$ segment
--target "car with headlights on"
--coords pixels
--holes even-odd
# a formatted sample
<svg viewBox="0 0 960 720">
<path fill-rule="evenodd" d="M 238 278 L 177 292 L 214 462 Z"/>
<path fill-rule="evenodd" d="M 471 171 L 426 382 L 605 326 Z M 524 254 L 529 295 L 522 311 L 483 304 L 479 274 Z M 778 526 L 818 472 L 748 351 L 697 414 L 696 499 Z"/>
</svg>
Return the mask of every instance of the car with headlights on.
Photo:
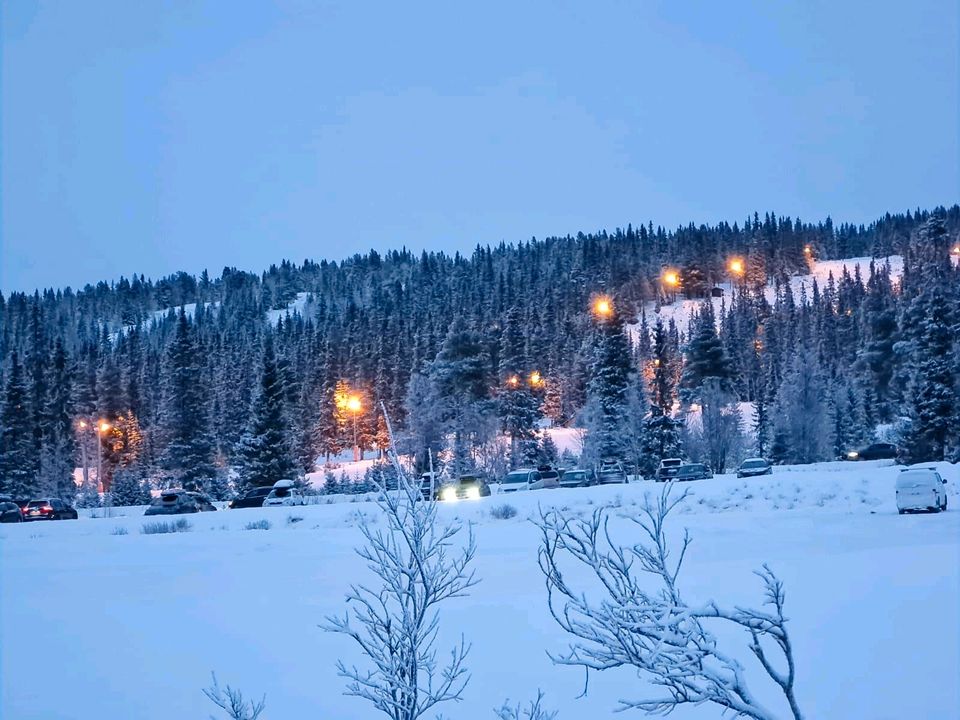
<svg viewBox="0 0 960 720">
<path fill-rule="evenodd" d="M 898 456 L 898 447 L 891 443 L 874 443 L 864 448 L 849 451 L 843 455 L 841 459 L 852 461 L 861 461 L 887 459 L 896 459 Z"/>
<path fill-rule="evenodd" d="M 766 459 L 757 457 L 758 458 L 746 458 L 737 469 L 737 477 L 740 478 L 772 474 L 773 468 L 770 462 Z"/>
<path fill-rule="evenodd" d="M 438 491 L 437 499 L 447 502 L 451 502 L 460 500 L 477 499 L 491 495 L 491 489 L 484 479 L 476 475 L 463 475 L 456 480 L 444 484 Z"/>
</svg>

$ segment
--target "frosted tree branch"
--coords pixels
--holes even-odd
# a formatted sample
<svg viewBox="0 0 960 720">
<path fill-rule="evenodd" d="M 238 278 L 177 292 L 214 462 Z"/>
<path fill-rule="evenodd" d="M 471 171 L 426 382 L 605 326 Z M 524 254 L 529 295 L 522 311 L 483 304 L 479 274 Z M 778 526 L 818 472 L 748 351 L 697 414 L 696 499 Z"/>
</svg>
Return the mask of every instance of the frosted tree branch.
<svg viewBox="0 0 960 720">
<path fill-rule="evenodd" d="M 724 649 L 708 625 L 715 621 L 731 624 L 748 633 L 748 647 L 766 676 L 779 687 L 794 720 L 803 719 L 794 694 L 795 664 L 783 610 L 785 597 L 782 583 L 766 565 L 757 574 L 763 583 L 768 612 L 745 608 L 723 608 L 712 602 L 691 606 L 680 594 L 678 580 L 691 539 L 686 532 L 677 550 L 670 551 L 664 528 L 670 512 L 686 498 L 686 493 L 673 497 L 668 485 L 655 501 L 646 498 L 639 516 L 628 518 L 639 527 L 643 540 L 626 548 L 616 543 L 611 533 L 609 508 L 599 508 L 588 518 L 570 518 L 555 510 L 541 512 L 538 523 L 543 538 L 538 560 L 546 581 L 549 610 L 561 628 L 576 638 L 565 653 L 550 656 L 556 663 L 598 670 L 630 666 L 664 692 L 654 697 L 640 700 L 620 700 L 620 709 L 638 709 L 664 716 L 681 704 L 714 703 L 737 717 L 774 720 L 778 715 L 760 703 L 749 687 L 744 666 Z M 568 562 L 587 567 L 602 592 L 589 600 L 586 592 L 568 584 L 560 564 Z M 781 659 L 776 664 L 768 653 L 775 648 Z"/>
<path fill-rule="evenodd" d="M 398 489 L 393 493 L 380 485 L 378 504 L 388 522 L 385 531 L 364 522 L 360 527 L 366 543 L 356 551 L 379 581 L 379 587 L 353 585 L 347 595 L 348 611 L 342 616 L 328 617 L 323 629 L 351 637 L 369 662 L 366 670 L 338 661 L 338 673 L 348 680 L 346 694 L 366 699 L 379 711 L 393 720 L 416 720 L 441 703 L 459 700 L 470 677 L 464 664 L 470 647 L 463 638 L 450 650 L 446 662 L 440 664 L 436 644 L 439 624 L 437 606 L 446 600 L 465 596 L 478 579 L 469 567 L 477 551 L 471 528 L 465 546 L 455 547 L 455 539 L 462 528 L 458 525 L 437 525 L 435 504 L 422 499 L 419 487 L 406 476 L 393 447 L 393 433 L 386 418 L 391 440 L 390 458 L 398 476 Z"/>
<path fill-rule="evenodd" d="M 265 708 L 265 695 L 259 702 L 247 701 L 241 692 L 228 685 L 224 688 L 220 688 L 215 673 L 211 673 L 212 685 L 203 691 L 207 698 L 223 711 L 230 720 L 257 720 Z M 215 720 L 212 715 L 210 720 Z"/>
</svg>

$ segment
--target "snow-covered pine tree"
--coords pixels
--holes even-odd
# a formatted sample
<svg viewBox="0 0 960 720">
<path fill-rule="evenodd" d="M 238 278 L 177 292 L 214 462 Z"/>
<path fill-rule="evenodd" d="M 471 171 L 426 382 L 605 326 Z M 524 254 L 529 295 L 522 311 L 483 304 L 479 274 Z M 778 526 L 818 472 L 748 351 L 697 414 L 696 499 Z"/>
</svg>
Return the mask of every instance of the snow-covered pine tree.
<svg viewBox="0 0 960 720">
<path fill-rule="evenodd" d="M 630 437 L 627 394 L 633 372 L 631 349 L 620 312 L 614 307 L 609 314 L 597 318 L 597 327 L 593 337 L 593 356 L 587 388 L 587 408 L 584 417 L 586 431 L 583 454 L 588 463 L 594 464 L 606 459 L 625 460 L 630 451 Z"/>
<path fill-rule="evenodd" d="M 774 433 L 771 455 L 776 461 L 802 464 L 823 461 L 829 457 L 830 435 L 825 388 L 813 351 L 805 349 L 797 353 L 780 388 L 775 408 Z"/>
<path fill-rule="evenodd" d="M 61 339 L 57 338 L 49 371 L 44 420 L 44 440 L 40 461 L 39 485 L 43 493 L 69 501 L 75 496 L 77 489 L 74 479 L 74 470 L 76 466 L 76 445 L 73 422 L 73 406 L 71 368 Z"/>
<path fill-rule="evenodd" d="M 195 337 L 189 321 L 182 309 L 176 319 L 176 330 L 166 351 L 164 379 L 164 392 L 161 413 L 161 421 L 166 442 L 161 458 L 161 463 L 173 485 L 202 489 L 219 472 L 213 462 L 214 456 L 213 434 L 207 413 L 207 401 Z"/>
<path fill-rule="evenodd" d="M 958 427 L 958 404 L 960 400 L 954 354 L 954 341 L 948 317 L 950 309 L 946 297 L 938 291 L 921 296 L 927 305 L 921 316 L 923 320 L 911 354 L 914 370 L 909 396 L 910 429 L 902 445 L 908 462 L 942 461 L 949 458 L 952 451 L 960 442 Z"/>
<path fill-rule="evenodd" d="M 37 479 L 34 471 L 33 458 L 34 454 L 33 431 L 27 387 L 22 366 L 17 352 L 13 351 L 10 356 L 10 363 L 6 373 L 3 402 L 0 406 L 0 492 L 8 494 L 16 498 L 32 497 L 37 491 Z"/>
<path fill-rule="evenodd" d="M 428 369 L 432 389 L 431 394 L 437 403 L 446 434 L 451 438 L 451 470 L 456 475 L 473 470 L 473 449 L 490 437 L 494 428 L 494 406 L 490 396 L 490 381 L 485 347 L 479 335 L 468 327 L 462 316 L 452 322 L 439 353 Z"/>
<path fill-rule="evenodd" d="M 536 382 L 531 384 L 531 368 L 526 355 L 520 311 L 515 307 L 508 311 L 500 341 L 498 411 L 502 430 L 510 439 L 509 465 L 511 469 L 536 463 L 539 455 L 536 431 L 536 423 L 540 416 L 540 402 L 539 393 L 542 382 L 538 373 L 535 377 Z"/>
<path fill-rule="evenodd" d="M 271 485 L 280 480 L 295 480 L 300 474 L 294 455 L 289 425 L 284 406 L 285 392 L 277 366 L 272 336 L 268 333 L 264 338 L 261 366 L 260 386 L 252 411 L 251 423 L 241 442 L 239 458 L 240 481 L 246 486 Z"/>
</svg>

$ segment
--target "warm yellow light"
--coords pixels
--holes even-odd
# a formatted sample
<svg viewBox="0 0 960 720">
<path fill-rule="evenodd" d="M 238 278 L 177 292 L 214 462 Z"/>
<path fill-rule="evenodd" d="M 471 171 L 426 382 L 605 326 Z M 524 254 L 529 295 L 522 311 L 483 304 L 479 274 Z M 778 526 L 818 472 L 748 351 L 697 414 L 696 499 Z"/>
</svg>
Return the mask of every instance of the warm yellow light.
<svg viewBox="0 0 960 720">
<path fill-rule="evenodd" d="M 667 286 L 674 287 L 678 286 L 680 282 L 679 274 L 676 271 L 670 270 L 664 273 L 663 277 L 663 281 Z"/>
<path fill-rule="evenodd" d="M 952 248 L 952 254 L 956 255 L 960 255 L 960 245 L 958 245 Z"/>
<path fill-rule="evenodd" d="M 539 386 L 542 382 L 542 377 L 538 371 L 533 371 L 529 377 L 529 381 L 532 386 Z"/>
<path fill-rule="evenodd" d="M 81 420 L 78 425 L 81 429 L 85 429 L 87 426 L 87 425 L 86 421 Z"/>
<path fill-rule="evenodd" d="M 600 317 L 607 317 L 611 315 L 613 311 L 613 305 L 611 299 L 605 296 L 601 296 L 595 299 L 593 307 L 595 314 Z"/>
<path fill-rule="evenodd" d="M 738 258 L 734 258 L 730 260 L 728 267 L 731 273 L 736 275 L 740 275 L 744 273 L 744 263 L 742 259 Z"/>
<path fill-rule="evenodd" d="M 362 405 L 361 400 L 357 395 L 352 395 L 347 398 L 346 403 L 346 408 L 351 412 L 356 413 L 361 411 Z"/>
<path fill-rule="evenodd" d="M 812 254 L 813 251 L 811 246 L 807 244 L 804 248 L 804 253 L 808 255 Z"/>
<path fill-rule="evenodd" d="M 512 376 L 507 379 L 508 386 L 509 384 L 512 388 L 518 386 L 519 382 L 519 377 L 515 375 Z"/>
<path fill-rule="evenodd" d="M 659 367 L 660 365 L 660 359 L 654 359 L 653 363 L 655 367 Z"/>
<path fill-rule="evenodd" d="M 111 427 L 110 423 L 109 423 L 105 421 L 101 421 L 99 425 L 99 431 L 102 433 L 107 432 Z"/>
</svg>

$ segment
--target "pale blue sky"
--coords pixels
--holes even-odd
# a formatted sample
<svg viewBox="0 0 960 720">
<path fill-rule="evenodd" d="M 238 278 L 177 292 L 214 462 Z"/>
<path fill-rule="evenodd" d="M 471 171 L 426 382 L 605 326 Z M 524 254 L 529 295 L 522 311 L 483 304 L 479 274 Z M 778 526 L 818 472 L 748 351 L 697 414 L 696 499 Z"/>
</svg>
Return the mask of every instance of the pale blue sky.
<svg viewBox="0 0 960 720">
<path fill-rule="evenodd" d="M 225 265 L 258 271 L 283 258 L 339 259 L 372 248 L 470 250 L 474 245 L 652 222 L 670 227 L 689 222 L 738 221 L 755 211 L 865 223 L 885 212 L 960 200 L 958 141 L 958 7 L 955 0 L 921 0 L 909 3 L 823 1 L 751 2 L 361 3 L 90 0 L 86 2 L 0 2 L 0 288 L 5 292 L 109 280 L 141 272 L 154 277 L 181 269 L 218 275 Z"/>
</svg>

